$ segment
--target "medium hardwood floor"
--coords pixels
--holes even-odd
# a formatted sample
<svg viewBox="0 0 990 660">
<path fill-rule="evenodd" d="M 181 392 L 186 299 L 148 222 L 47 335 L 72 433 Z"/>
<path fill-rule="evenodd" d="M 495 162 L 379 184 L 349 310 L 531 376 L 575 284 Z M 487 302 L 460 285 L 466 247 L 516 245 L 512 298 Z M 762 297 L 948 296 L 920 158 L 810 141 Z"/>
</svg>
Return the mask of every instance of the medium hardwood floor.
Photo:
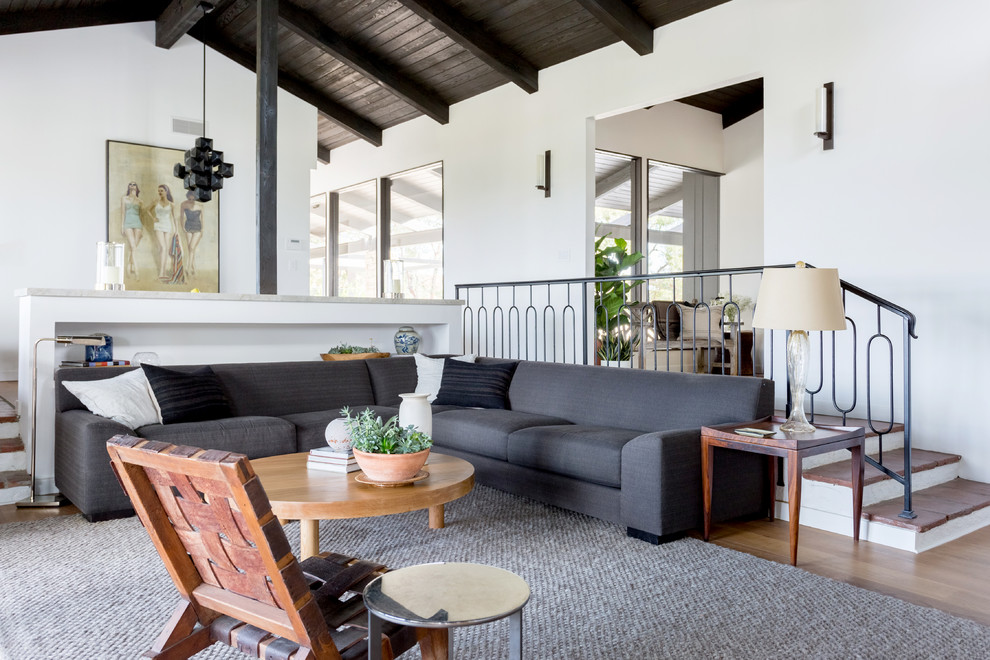
<svg viewBox="0 0 990 660">
<path fill-rule="evenodd" d="M 854 543 L 851 538 L 803 526 L 800 531 L 798 567 L 810 572 L 973 620 L 990 626 L 990 526 L 962 538 L 921 554 L 916 554 L 866 542 Z M 786 521 L 756 520 L 714 525 L 711 538 L 718 545 L 784 564 L 790 562 L 788 528 Z M 0 524 L 34 520 L 51 516 L 77 514 L 75 507 L 56 509 L 18 509 L 13 505 L 0 506 Z"/>
</svg>

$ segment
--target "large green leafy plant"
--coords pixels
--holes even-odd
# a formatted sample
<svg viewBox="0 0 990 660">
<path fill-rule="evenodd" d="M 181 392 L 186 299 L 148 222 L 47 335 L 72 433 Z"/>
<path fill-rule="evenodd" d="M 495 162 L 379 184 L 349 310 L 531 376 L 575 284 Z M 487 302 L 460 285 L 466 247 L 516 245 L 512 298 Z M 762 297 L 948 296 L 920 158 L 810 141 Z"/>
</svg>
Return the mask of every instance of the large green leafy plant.
<svg viewBox="0 0 990 660">
<path fill-rule="evenodd" d="M 596 331 L 598 342 L 598 355 L 603 360 L 609 361 L 630 360 L 636 343 L 632 337 L 628 310 L 639 305 L 639 301 L 629 300 L 629 288 L 640 280 L 624 280 L 617 281 L 597 283 L 595 292 L 596 316 Z M 605 246 L 608 235 L 597 238 L 595 244 L 595 277 L 617 277 L 637 264 L 645 257 L 640 251 L 629 255 L 627 240 L 620 238 L 614 239 L 614 244 Z"/>
<path fill-rule="evenodd" d="M 412 454 L 432 447 L 432 438 L 428 435 L 416 430 L 414 426 L 399 427 L 397 415 L 384 421 L 368 408 L 354 416 L 349 408 L 345 407 L 341 411 L 353 448 L 363 452 L 381 454 Z"/>
</svg>

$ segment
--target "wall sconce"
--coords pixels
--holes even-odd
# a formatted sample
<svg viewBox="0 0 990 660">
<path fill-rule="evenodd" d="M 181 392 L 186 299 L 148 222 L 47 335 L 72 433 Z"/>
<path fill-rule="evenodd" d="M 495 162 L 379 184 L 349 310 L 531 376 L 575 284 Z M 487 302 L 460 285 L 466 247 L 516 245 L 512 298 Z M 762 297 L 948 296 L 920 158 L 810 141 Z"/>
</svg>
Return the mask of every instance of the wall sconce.
<svg viewBox="0 0 990 660">
<path fill-rule="evenodd" d="M 823 140 L 823 150 L 829 150 L 833 149 L 834 132 L 834 82 L 829 82 L 818 88 L 816 102 L 816 132 L 813 134 Z"/>
<path fill-rule="evenodd" d="M 545 192 L 545 197 L 548 198 L 551 196 L 551 150 L 547 150 L 538 156 L 537 183 L 536 188 Z"/>
</svg>

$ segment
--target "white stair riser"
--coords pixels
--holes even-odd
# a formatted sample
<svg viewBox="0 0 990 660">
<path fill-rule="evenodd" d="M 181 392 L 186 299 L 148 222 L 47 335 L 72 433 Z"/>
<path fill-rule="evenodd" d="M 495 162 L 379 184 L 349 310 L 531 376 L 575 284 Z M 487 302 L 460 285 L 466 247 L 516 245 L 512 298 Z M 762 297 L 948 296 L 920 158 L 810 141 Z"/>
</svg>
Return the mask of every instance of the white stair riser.
<svg viewBox="0 0 990 660">
<path fill-rule="evenodd" d="M 26 452 L 22 451 L 10 452 L 0 453 L 0 472 L 20 470 L 25 470 L 28 466 L 28 458 Z"/>
<path fill-rule="evenodd" d="M 802 469 L 807 470 L 824 465 L 849 459 L 850 455 L 848 450 L 843 449 L 834 452 L 830 452 L 805 458 L 802 462 Z M 885 452 L 890 450 L 899 449 L 904 446 L 904 435 L 902 431 L 883 436 L 883 448 Z M 874 455 L 879 452 L 880 442 L 878 436 L 866 437 L 865 448 L 867 455 Z"/>
<path fill-rule="evenodd" d="M 802 481 L 801 508 L 811 508 L 847 516 L 852 516 L 852 501 L 851 488 L 804 478 Z M 915 492 L 958 478 L 960 464 L 957 462 L 912 474 L 912 491 Z M 904 490 L 901 484 L 890 479 L 864 486 L 863 507 L 903 496 Z M 778 499 L 787 502 L 787 493 L 785 488 L 778 488 Z"/>
<path fill-rule="evenodd" d="M 6 422 L 0 423 L 0 439 L 17 438 L 20 434 L 20 427 L 19 422 Z"/>
<path fill-rule="evenodd" d="M 30 488 L 27 486 L 19 486 L 17 487 L 0 489 L 0 505 L 11 504 L 24 499 L 30 496 Z"/>
</svg>

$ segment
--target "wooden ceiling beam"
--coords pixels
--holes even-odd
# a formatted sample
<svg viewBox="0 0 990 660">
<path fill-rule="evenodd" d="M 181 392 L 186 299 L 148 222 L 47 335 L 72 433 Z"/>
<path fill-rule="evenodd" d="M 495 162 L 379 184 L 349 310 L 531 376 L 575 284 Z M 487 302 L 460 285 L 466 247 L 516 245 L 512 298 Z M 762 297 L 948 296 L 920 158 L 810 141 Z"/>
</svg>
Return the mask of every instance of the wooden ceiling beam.
<svg viewBox="0 0 990 660">
<path fill-rule="evenodd" d="M 156 46 L 166 49 L 170 48 L 196 24 L 204 16 L 213 9 L 213 5 L 199 0 L 171 0 L 156 20 Z"/>
<path fill-rule="evenodd" d="M 654 29 L 643 17 L 622 0 L 576 0 L 600 22 L 640 55 L 646 55 L 653 52 L 653 43 Z"/>
<path fill-rule="evenodd" d="M 449 106 L 433 93 L 400 74 L 396 73 L 391 65 L 358 48 L 310 13 L 284 1 L 279 6 L 279 22 L 311 44 L 344 64 L 441 124 L 449 122 Z"/>
<path fill-rule="evenodd" d="M 398 0 L 405 6 L 481 60 L 495 71 L 527 92 L 532 93 L 538 91 L 538 71 L 535 66 L 492 36 L 489 32 L 477 23 L 466 18 L 440 0 Z"/>
<path fill-rule="evenodd" d="M 70 10 L 64 9 L 47 9 L 9 12 L 0 14 L 0 35 L 26 33 L 40 31 L 98 26 L 154 20 L 157 12 L 153 3 L 137 2 L 130 0 L 124 0 L 96 6 L 74 8 Z"/>
<path fill-rule="evenodd" d="M 304 81 L 280 69 L 278 75 L 278 86 L 314 106 L 321 115 L 357 137 L 377 146 L 382 146 L 382 129 L 368 120 L 333 100 Z M 255 55 L 240 48 L 233 44 L 214 30 L 196 26 L 189 33 L 220 53 L 251 71 L 256 72 Z"/>
</svg>

